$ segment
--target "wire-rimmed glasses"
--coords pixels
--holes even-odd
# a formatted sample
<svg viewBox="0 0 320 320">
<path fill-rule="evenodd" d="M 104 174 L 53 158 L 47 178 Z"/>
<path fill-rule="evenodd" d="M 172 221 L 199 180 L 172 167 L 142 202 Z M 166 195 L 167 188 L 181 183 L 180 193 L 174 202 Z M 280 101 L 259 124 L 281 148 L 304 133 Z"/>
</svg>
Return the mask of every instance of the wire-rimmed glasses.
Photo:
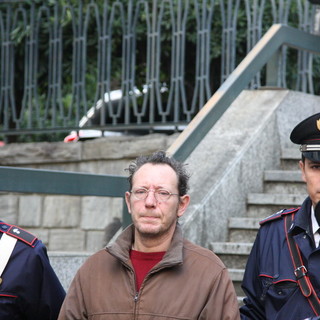
<svg viewBox="0 0 320 320">
<path fill-rule="evenodd" d="M 180 195 L 176 193 L 172 193 L 167 190 L 163 189 L 159 189 L 155 190 L 151 189 L 140 188 L 138 189 L 134 189 L 129 192 L 138 200 L 145 200 L 150 192 L 154 192 L 154 195 L 157 201 L 159 201 L 164 202 L 169 200 L 172 195 L 176 195 L 178 196 Z"/>
</svg>

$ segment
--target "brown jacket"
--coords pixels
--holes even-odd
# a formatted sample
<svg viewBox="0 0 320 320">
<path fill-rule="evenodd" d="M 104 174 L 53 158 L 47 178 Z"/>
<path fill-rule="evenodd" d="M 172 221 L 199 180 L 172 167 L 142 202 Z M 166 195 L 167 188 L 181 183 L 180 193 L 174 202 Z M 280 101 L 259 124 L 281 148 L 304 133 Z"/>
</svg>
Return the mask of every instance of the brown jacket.
<svg viewBox="0 0 320 320">
<path fill-rule="evenodd" d="M 95 320 L 172 320 L 176 319 L 183 320 L 207 319 L 216 320 L 236 320 L 240 319 L 237 300 L 233 285 L 230 279 L 226 268 L 217 256 L 208 250 L 193 244 L 183 238 L 181 229 L 178 224 L 170 247 L 163 258 L 149 273 L 143 282 L 139 292 L 136 292 L 135 275 L 128 255 L 132 244 L 134 226 L 130 226 L 123 232 L 113 244 L 91 256 L 78 271 L 73 280 L 62 307 L 58 320 L 90 319 Z"/>
</svg>

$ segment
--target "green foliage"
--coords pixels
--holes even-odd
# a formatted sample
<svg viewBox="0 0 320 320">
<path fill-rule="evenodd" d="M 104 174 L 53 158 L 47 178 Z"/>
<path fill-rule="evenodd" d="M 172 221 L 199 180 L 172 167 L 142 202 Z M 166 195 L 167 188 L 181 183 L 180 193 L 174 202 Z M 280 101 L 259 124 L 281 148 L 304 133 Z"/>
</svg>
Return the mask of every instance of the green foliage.
<svg viewBox="0 0 320 320">
<path fill-rule="evenodd" d="M 9 14 L 13 18 L 18 11 L 16 23 L 13 27 L 10 36 L 14 46 L 15 68 L 14 86 L 18 112 L 23 108 L 24 89 L 26 84 L 25 73 L 27 66 L 25 62 L 25 49 L 27 39 L 38 39 L 37 45 L 38 65 L 34 66 L 38 88 L 37 97 L 33 99 L 34 108 L 38 110 L 38 116 L 46 118 L 47 114 L 46 106 L 56 105 L 56 111 L 59 116 L 57 126 L 76 126 L 79 120 L 104 92 L 97 92 L 97 82 L 110 81 L 110 90 L 122 88 L 125 72 L 133 72 L 133 70 L 124 70 L 123 60 L 125 35 L 135 35 L 136 52 L 134 64 L 135 84 L 140 90 L 150 80 L 146 71 L 148 52 L 148 26 L 152 26 L 152 1 L 130 0 L 28 0 L 11 4 Z M 214 3 L 213 16 L 209 32 L 210 43 L 209 47 L 210 63 L 210 88 L 212 93 L 219 88 L 221 81 L 220 77 L 222 56 L 227 54 L 222 46 L 223 23 L 221 5 L 225 6 L 226 12 L 229 1 L 198 1 L 198 7 L 194 0 L 173 2 L 182 5 L 183 13 L 189 3 L 184 39 L 185 51 L 181 59 L 186 67 L 183 79 L 187 94 L 188 103 L 191 103 L 193 91 L 195 86 L 196 58 L 197 49 L 200 44 L 200 35 L 196 33 L 196 26 L 201 16 L 213 9 L 209 6 Z M 178 10 L 175 4 L 172 8 L 169 1 L 159 1 L 163 6 L 162 24 L 158 27 L 161 34 L 160 49 L 160 83 L 171 87 L 172 58 L 173 53 L 172 36 L 175 31 L 172 16 L 178 17 Z M 248 30 L 245 1 L 240 1 L 236 27 L 235 66 L 239 64 L 248 52 L 247 42 Z M 106 66 L 107 70 L 98 70 L 99 38 L 112 29 L 112 41 L 105 47 L 111 50 L 112 61 Z M 293 88 L 296 80 L 297 60 L 296 51 L 288 50 L 288 59 L 287 82 Z M 49 37 L 62 26 L 62 57 L 49 55 L 53 51 L 54 41 L 49 43 Z M 272 2 L 267 0 L 263 18 L 263 35 L 278 18 L 272 16 Z M 86 40 L 85 59 L 78 65 L 73 65 L 75 47 Z M 290 25 L 298 27 L 297 1 L 290 1 Z M 20 125 L 26 129 L 30 124 L 35 125 L 38 120 L 34 114 L 26 112 Z M 49 76 L 58 78 L 62 85 L 62 92 L 52 93 Z M 23 9 L 28 12 L 27 17 L 34 11 L 35 22 L 40 24 L 38 30 L 32 29 L 30 20 L 24 21 L 22 14 Z M 131 17 L 132 21 L 138 16 L 134 29 L 128 24 L 127 7 L 130 3 L 136 10 Z M 319 68 L 314 68 L 315 91 L 319 93 L 320 73 Z M 42 126 L 50 126 L 53 116 L 52 109 Z M 76 93 L 74 86 L 76 74 L 82 81 L 84 76 L 84 82 L 78 85 Z M 75 111 L 76 99 L 80 100 L 80 114 Z M 60 62 L 63 70 L 62 75 L 56 75 Z M 79 36 L 87 26 L 87 33 L 85 39 Z M 98 17 L 94 9 L 93 2 L 98 5 Z M 0 10 L 8 10 L 4 4 L 0 4 Z M 108 12 L 108 19 L 103 19 L 104 12 Z M 317 66 L 320 62 L 317 56 L 314 61 Z M 202 7 L 203 3 L 208 4 L 205 11 Z M 84 17 L 88 17 L 87 24 L 84 23 Z M 48 135 L 47 140 L 52 139 L 53 135 Z M 115 17 L 110 20 L 112 11 Z M 45 13 L 50 11 L 49 18 Z M 159 6 L 156 14 L 160 14 Z M 165 93 L 161 98 L 166 99 Z M 104 74 L 103 80 L 100 74 Z M 59 52 L 58 47 L 55 53 Z"/>
</svg>

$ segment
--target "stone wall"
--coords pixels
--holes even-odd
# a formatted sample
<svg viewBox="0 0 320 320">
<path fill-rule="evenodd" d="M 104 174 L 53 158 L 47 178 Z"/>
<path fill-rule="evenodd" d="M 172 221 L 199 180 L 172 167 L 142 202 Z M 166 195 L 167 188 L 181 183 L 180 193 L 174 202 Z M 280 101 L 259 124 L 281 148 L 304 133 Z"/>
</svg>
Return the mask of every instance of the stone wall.
<svg viewBox="0 0 320 320">
<path fill-rule="evenodd" d="M 37 235 L 47 246 L 49 251 L 60 251 L 93 252 L 103 247 L 119 228 L 121 225 L 123 198 L 115 198 L 84 196 L 85 197 L 56 195 L 8 193 L 0 192 L 0 200 L 1 220 L 18 225 Z M 151 134 L 144 136 L 117 136 L 70 143 L 59 142 L 51 143 L 29 143 L 9 144 L 0 148 L 0 166 L 10 166 L 30 168 L 57 170 L 98 174 L 126 175 L 125 169 L 133 158 L 139 155 L 152 153 L 157 150 L 166 150 L 178 135 Z"/>
</svg>

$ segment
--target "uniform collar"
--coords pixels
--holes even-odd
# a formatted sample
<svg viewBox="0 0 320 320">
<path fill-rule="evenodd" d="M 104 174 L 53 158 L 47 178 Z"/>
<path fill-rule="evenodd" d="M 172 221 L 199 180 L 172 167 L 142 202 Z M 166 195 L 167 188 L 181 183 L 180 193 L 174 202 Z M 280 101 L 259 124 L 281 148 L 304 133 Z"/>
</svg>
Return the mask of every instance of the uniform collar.
<svg viewBox="0 0 320 320">
<path fill-rule="evenodd" d="M 313 206 L 311 206 L 311 217 L 312 229 L 312 233 L 315 234 L 317 233 L 319 229 L 319 225 L 316 219 Z"/>
<path fill-rule="evenodd" d="M 293 234 L 297 234 L 302 232 L 306 232 L 309 234 L 313 234 L 312 228 L 310 224 L 311 218 L 310 220 L 311 210 L 311 200 L 308 196 L 304 201 L 301 207 L 295 215 L 293 223 L 289 231 L 293 233 Z"/>
</svg>

